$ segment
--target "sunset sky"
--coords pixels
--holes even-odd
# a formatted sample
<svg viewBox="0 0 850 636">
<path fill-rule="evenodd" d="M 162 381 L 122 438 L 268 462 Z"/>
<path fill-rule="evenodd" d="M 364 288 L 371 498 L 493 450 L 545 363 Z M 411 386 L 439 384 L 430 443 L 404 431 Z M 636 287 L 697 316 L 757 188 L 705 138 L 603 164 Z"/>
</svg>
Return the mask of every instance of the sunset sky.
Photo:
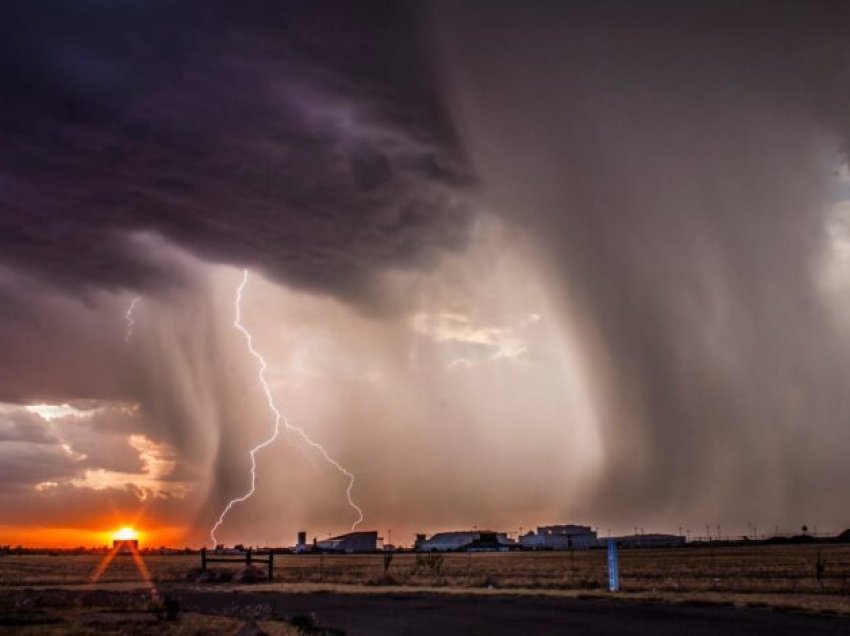
<svg viewBox="0 0 850 636">
<path fill-rule="evenodd" d="M 121 526 L 139 527 L 143 544 L 203 545 L 229 502 L 250 492 L 252 448 L 271 439 L 278 407 L 282 434 L 257 452 L 255 491 L 228 510 L 216 534 L 225 543 L 292 545 L 298 529 L 320 537 L 349 531 L 358 516 L 345 491 L 365 516 L 358 529 L 376 529 L 405 545 L 419 532 L 484 527 L 511 532 L 549 523 L 586 523 L 611 532 L 723 529 L 724 534 L 809 528 L 838 532 L 850 525 L 850 172 L 850 4 L 835 1 L 665 2 L 441 2 L 260 0 L 175 3 L 157 0 L 24 0 L 3 5 L 0 36 L 0 544 L 59 546 L 102 545 Z M 263 377 L 240 324 L 267 365 Z"/>
</svg>

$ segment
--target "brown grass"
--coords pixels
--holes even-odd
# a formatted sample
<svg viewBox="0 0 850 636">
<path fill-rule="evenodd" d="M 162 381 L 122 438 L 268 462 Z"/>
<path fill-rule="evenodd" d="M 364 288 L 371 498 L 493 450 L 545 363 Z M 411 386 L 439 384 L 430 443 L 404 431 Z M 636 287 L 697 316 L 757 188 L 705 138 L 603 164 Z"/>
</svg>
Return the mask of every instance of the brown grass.
<svg viewBox="0 0 850 636">
<path fill-rule="evenodd" d="M 850 613 L 850 545 L 794 545 L 780 546 L 622 550 L 620 554 L 621 590 L 624 595 L 645 599 L 724 602 L 795 606 Z M 381 555 L 277 555 L 274 588 L 290 590 L 383 591 L 397 590 L 534 593 L 569 595 L 607 594 L 606 552 L 594 550 L 569 552 L 446 554 L 440 563 L 418 563 L 415 554 L 396 554 L 385 574 Z M 0 586 L 36 585 L 40 586 L 85 584 L 100 559 L 95 556 L 6 556 L 0 557 Z M 154 556 L 144 557 L 155 582 L 182 582 L 188 570 L 199 565 L 198 555 Z M 117 557 L 99 583 L 136 585 L 140 580 L 131 558 Z M 820 581 L 816 576 L 818 553 L 826 564 Z"/>
</svg>

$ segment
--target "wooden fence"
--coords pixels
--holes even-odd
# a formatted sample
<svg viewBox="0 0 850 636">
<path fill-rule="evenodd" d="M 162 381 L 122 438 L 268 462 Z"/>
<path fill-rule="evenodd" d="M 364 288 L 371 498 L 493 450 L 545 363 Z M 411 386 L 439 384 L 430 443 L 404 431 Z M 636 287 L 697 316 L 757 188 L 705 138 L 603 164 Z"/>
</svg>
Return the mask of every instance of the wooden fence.
<svg viewBox="0 0 850 636">
<path fill-rule="evenodd" d="M 206 571 L 208 562 L 243 563 L 248 566 L 254 563 L 260 563 L 267 564 L 268 580 L 273 580 L 274 554 L 271 550 L 267 553 L 267 558 L 259 558 L 253 554 L 252 549 L 248 548 L 243 556 L 239 555 L 221 556 L 208 556 L 206 547 L 200 550 L 201 562 L 201 570 Z"/>
</svg>

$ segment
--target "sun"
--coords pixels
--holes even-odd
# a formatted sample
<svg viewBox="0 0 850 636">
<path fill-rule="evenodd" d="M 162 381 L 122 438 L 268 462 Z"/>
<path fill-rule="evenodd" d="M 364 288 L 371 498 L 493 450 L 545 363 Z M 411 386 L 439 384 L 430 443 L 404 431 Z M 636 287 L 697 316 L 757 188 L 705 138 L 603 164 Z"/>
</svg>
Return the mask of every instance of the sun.
<svg viewBox="0 0 850 636">
<path fill-rule="evenodd" d="M 133 528 L 128 526 L 124 526 L 119 529 L 113 533 L 113 539 L 119 541 L 123 541 L 136 540 L 139 536 L 139 532 Z"/>
</svg>

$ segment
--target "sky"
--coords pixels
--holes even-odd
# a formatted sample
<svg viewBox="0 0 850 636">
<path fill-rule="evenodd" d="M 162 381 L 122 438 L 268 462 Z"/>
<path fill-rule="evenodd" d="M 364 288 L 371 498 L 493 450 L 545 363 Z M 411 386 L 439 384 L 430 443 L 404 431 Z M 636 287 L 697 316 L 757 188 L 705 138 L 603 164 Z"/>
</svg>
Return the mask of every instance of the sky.
<svg viewBox="0 0 850 636">
<path fill-rule="evenodd" d="M 319 538 L 352 529 L 375 529 L 395 543 L 411 543 L 415 533 L 476 527 L 513 532 L 549 523 L 588 523 L 604 534 L 644 530 L 739 533 L 847 528 L 850 433 L 850 118 L 850 7 L 841 2 L 511 2 L 269 1 L 188 3 L 37 0 L 7 5 L 0 26 L 0 544 L 99 546 L 120 526 L 137 525 L 148 544 L 201 545 L 216 540 L 226 543 L 291 545 L 299 529 Z"/>
</svg>

